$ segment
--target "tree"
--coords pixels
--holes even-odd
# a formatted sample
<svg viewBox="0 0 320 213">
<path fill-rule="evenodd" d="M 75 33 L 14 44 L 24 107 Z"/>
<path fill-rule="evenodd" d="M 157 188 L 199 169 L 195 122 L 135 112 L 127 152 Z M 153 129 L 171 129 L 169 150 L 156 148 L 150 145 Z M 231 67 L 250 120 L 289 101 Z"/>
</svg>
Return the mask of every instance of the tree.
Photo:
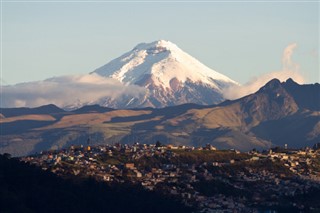
<svg viewBox="0 0 320 213">
<path fill-rule="evenodd" d="M 157 141 L 155 146 L 158 147 L 162 147 L 163 146 L 160 141 Z"/>
<path fill-rule="evenodd" d="M 314 143 L 313 149 L 316 150 L 320 149 L 320 143 L 316 143 L 315 145 Z"/>
<path fill-rule="evenodd" d="M 10 159 L 11 158 L 11 154 L 7 153 L 4 153 L 3 156 L 4 157 L 7 159 Z"/>
</svg>

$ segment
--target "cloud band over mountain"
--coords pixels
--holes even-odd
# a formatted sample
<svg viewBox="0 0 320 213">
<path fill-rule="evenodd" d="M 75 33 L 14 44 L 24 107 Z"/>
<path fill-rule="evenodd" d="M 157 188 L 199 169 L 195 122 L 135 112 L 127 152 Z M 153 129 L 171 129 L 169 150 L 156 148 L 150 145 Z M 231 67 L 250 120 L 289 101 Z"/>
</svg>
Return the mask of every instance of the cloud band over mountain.
<svg viewBox="0 0 320 213">
<path fill-rule="evenodd" d="M 239 85 L 234 81 L 223 75 L 207 67 L 183 51 L 174 44 L 168 41 L 162 40 L 149 43 L 144 43 L 137 46 L 132 50 L 106 64 L 90 74 L 56 77 L 41 81 L 31 82 L 5 86 L 1 86 L 1 102 L 0 107 L 8 108 L 13 107 L 35 107 L 48 104 L 54 104 L 63 108 L 76 108 L 90 104 L 97 104 L 117 108 L 162 107 L 186 103 L 209 104 L 218 103 L 226 99 L 236 99 L 255 92 L 269 81 L 274 78 L 284 81 L 290 78 L 294 79 L 297 83 L 304 83 L 304 79 L 300 73 L 298 64 L 292 61 L 292 56 L 297 44 L 295 43 L 288 45 L 284 50 L 282 58 L 282 70 L 268 73 L 254 79 L 243 85 Z"/>
<path fill-rule="evenodd" d="M 251 94 L 255 92 L 264 85 L 272 79 L 276 78 L 281 81 L 285 81 L 289 78 L 294 79 L 297 83 L 302 84 L 306 81 L 305 80 L 299 69 L 299 64 L 295 63 L 292 59 L 293 50 L 297 47 L 297 43 L 292 43 L 285 48 L 283 53 L 282 60 L 282 64 L 283 68 L 279 71 L 270 72 L 254 78 L 245 84 L 240 86 L 236 85 L 228 88 L 224 90 L 223 95 L 224 93 L 224 98 L 232 100 Z"/>
<path fill-rule="evenodd" d="M 105 97 L 110 97 L 115 99 L 123 95 L 127 95 L 138 96 L 145 93 L 144 88 L 133 85 L 126 86 L 114 79 L 107 78 L 94 74 L 89 74 L 85 75 L 80 75 L 56 77 L 41 81 L 31 82 L 1 87 L 1 107 L 35 107 L 51 103 L 61 107 L 73 105 L 76 103 L 89 104 Z"/>
</svg>

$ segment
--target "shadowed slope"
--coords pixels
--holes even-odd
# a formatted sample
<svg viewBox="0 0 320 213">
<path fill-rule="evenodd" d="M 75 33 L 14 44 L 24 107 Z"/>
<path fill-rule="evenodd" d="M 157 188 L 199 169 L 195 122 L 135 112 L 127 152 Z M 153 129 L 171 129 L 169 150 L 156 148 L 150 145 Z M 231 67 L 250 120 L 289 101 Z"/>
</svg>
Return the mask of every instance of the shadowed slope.
<svg viewBox="0 0 320 213">
<path fill-rule="evenodd" d="M 169 143 L 183 145 L 200 146 L 209 143 L 219 148 L 233 148 L 245 151 L 255 148 L 262 149 L 286 144 L 290 147 L 298 147 L 311 146 L 319 140 L 320 130 L 320 113 L 318 109 L 320 99 L 313 99 L 318 93 L 320 84 L 308 85 L 299 85 L 289 80 L 283 83 L 275 78 L 255 93 L 237 100 L 225 102 L 217 106 L 204 106 L 189 104 L 159 109 L 150 108 L 125 110 L 111 110 L 93 106 L 83 109 L 78 112 L 74 111 L 67 114 L 60 114 L 61 118 L 55 120 L 49 115 L 34 116 L 18 117 L 2 118 L 6 123 L 0 123 L 2 130 L 0 152 L 12 151 L 16 149 L 16 153 L 23 153 L 27 154 L 37 152 L 44 149 L 56 149 L 75 144 L 85 144 L 89 137 L 92 144 L 132 143 L 136 142 L 145 143 L 154 143 L 158 140 L 165 144 Z M 306 98 L 311 94 L 311 99 Z M 26 119 L 34 118 L 30 121 Z M 25 148 L 21 150 L 20 146 Z"/>
</svg>

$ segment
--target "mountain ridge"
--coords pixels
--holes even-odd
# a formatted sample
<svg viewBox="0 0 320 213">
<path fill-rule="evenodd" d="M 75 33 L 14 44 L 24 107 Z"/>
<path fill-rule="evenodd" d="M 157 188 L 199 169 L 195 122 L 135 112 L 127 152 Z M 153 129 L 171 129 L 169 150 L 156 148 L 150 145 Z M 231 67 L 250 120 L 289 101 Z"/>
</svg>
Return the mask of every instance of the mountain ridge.
<svg viewBox="0 0 320 213">
<path fill-rule="evenodd" d="M 1 135 L 0 152 L 10 152 L 16 155 L 24 155 L 42 150 L 62 148 L 74 144 L 85 144 L 88 138 L 91 138 L 92 144 L 114 143 L 118 142 L 125 143 L 153 143 L 158 140 L 165 144 L 173 143 L 177 145 L 200 146 L 210 143 L 220 149 L 238 149 L 242 151 L 246 151 L 254 148 L 259 149 L 267 149 L 273 146 L 282 146 L 287 143 L 289 147 L 296 148 L 311 146 L 320 140 L 320 110 L 314 107 L 319 105 L 320 99 L 301 99 L 310 94 L 317 94 L 320 89 L 320 84 L 300 85 L 290 80 L 283 82 L 273 79 L 255 93 L 232 101 L 226 101 L 218 105 L 207 106 L 192 104 L 187 104 L 159 109 L 155 108 L 112 110 L 98 106 L 86 107 L 78 112 L 62 112 L 50 117 L 50 113 L 35 117 L 29 115 L 1 118 L 0 123 L 3 134 Z M 299 89 L 299 95 L 291 95 L 292 88 Z M 20 124 L 28 127 L 20 128 Z"/>
</svg>

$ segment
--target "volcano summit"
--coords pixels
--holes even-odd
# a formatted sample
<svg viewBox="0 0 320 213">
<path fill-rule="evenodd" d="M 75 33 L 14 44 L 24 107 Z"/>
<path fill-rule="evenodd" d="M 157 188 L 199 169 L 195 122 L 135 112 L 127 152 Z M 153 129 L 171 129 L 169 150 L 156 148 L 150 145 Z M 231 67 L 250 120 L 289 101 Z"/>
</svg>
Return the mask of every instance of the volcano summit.
<svg viewBox="0 0 320 213">
<path fill-rule="evenodd" d="M 144 43 L 138 44 L 135 48 L 92 72 L 91 74 L 97 74 L 101 76 L 113 78 L 118 80 L 126 85 L 137 85 L 146 88 L 146 94 L 142 97 L 123 97 L 117 100 L 109 98 L 103 100 L 104 102 L 98 104 L 110 107 L 122 108 L 143 107 L 161 107 L 177 105 L 187 103 L 192 103 L 209 105 L 219 103 L 223 100 L 222 89 L 239 84 L 226 76 L 215 71 L 209 68 L 182 50 L 172 42 L 163 40 L 159 40 L 151 43 Z"/>
</svg>

